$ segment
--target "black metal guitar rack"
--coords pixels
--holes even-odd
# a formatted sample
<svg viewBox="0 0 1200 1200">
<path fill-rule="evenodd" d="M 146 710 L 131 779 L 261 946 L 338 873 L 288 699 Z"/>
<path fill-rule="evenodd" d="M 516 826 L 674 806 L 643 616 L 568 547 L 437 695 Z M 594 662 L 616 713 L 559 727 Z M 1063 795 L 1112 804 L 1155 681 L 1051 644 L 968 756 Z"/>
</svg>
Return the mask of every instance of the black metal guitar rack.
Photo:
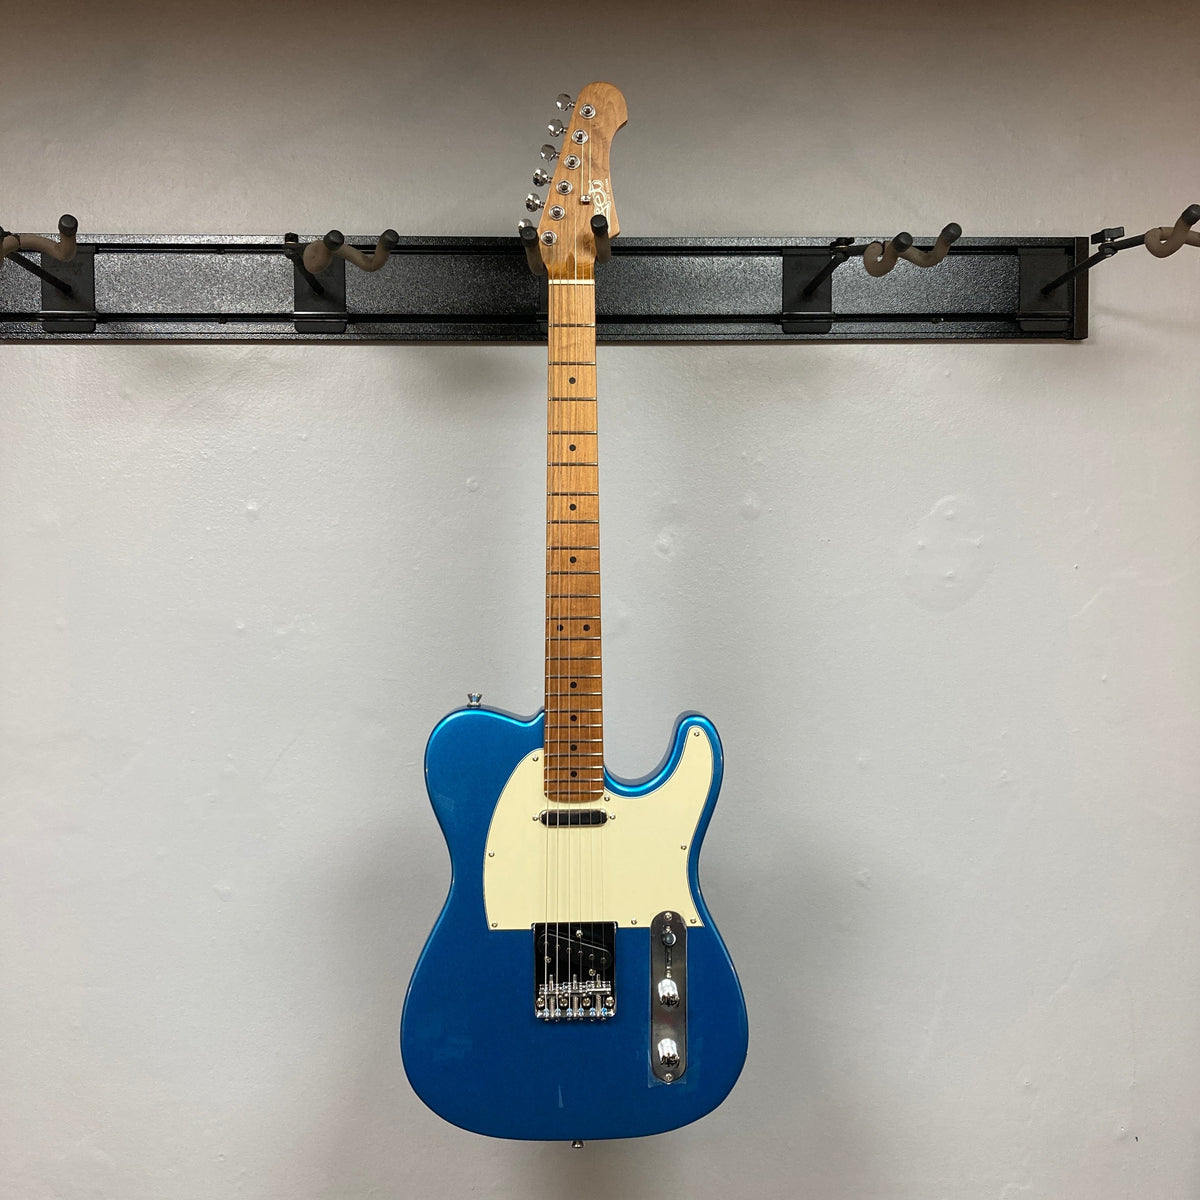
<svg viewBox="0 0 1200 1200">
<path fill-rule="evenodd" d="M 0 270 L 0 339 L 33 341 L 108 340 L 467 341 L 534 343 L 545 339 L 545 279 L 531 275 L 521 237 L 347 237 L 332 231 L 322 239 L 328 249 L 310 259 L 296 234 L 283 237 L 98 235 L 81 238 L 71 261 L 11 252 Z M 895 259 L 904 248 L 922 255 L 906 233 L 881 246 L 893 256 L 882 277 L 867 271 L 865 238 L 619 238 L 612 243 L 612 259 L 597 270 L 597 331 L 600 341 L 921 341 L 955 339 L 1080 340 L 1087 336 L 1089 242 L 1086 237 L 956 238 L 932 269 Z M 344 256 L 377 248 L 387 258 L 381 269 L 347 271 Z"/>
</svg>

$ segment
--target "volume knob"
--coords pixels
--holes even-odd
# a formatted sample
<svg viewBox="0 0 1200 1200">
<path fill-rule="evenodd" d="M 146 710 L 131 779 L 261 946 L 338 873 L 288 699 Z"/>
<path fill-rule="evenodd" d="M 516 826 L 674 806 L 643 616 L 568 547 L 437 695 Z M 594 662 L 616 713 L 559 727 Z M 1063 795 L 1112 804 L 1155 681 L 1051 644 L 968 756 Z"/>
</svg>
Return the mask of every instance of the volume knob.
<svg viewBox="0 0 1200 1200">
<path fill-rule="evenodd" d="M 665 978 L 657 984 L 657 992 L 660 1005 L 667 1008 L 677 1007 L 680 1003 L 680 995 L 675 979 Z"/>
</svg>

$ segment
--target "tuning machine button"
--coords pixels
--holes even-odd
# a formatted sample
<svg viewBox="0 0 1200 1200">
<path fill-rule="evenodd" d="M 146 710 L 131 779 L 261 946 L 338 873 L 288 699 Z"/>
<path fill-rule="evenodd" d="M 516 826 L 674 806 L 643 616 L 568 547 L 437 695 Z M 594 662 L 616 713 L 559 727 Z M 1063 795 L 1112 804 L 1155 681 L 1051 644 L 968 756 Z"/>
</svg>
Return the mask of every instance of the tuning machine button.
<svg viewBox="0 0 1200 1200">
<path fill-rule="evenodd" d="M 564 92 L 559 94 L 556 99 L 556 105 L 559 110 L 565 113 L 574 107 L 574 101 L 570 95 Z"/>
<path fill-rule="evenodd" d="M 529 212 L 538 212 L 544 205 L 545 201 L 534 193 L 529 193 L 525 199 L 525 206 Z"/>
<path fill-rule="evenodd" d="M 556 119 L 549 122 L 547 128 L 551 136 L 556 138 L 561 136 L 565 133 L 566 127 L 560 120 Z"/>
<path fill-rule="evenodd" d="M 551 176 L 547 171 L 542 168 L 538 168 L 533 174 L 532 179 L 534 186 L 543 187 L 547 185 L 551 180 Z"/>
<path fill-rule="evenodd" d="M 552 161 L 558 157 L 559 153 L 558 149 L 550 143 L 542 144 L 539 154 L 544 161 Z"/>
</svg>

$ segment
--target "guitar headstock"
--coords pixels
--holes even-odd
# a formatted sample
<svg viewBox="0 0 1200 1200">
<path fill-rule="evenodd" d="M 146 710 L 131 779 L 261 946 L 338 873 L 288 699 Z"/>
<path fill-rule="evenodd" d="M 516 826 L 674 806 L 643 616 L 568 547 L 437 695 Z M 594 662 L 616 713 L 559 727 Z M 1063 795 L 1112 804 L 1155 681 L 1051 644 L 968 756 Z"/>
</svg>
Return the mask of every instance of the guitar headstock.
<svg viewBox="0 0 1200 1200">
<path fill-rule="evenodd" d="M 591 277 L 597 250 L 590 219 L 598 215 L 607 218 L 609 238 L 617 236 L 619 227 L 611 185 L 609 160 L 612 137 L 628 120 L 624 95 L 611 84 L 597 81 L 586 86 L 574 102 L 564 93 L 558 97 L 558 106 L 565 118 L 550 123 L 551 136 L 564 138 L 561 151 L 550 142 L 542 147 L 542 158 L 556 165 L 552 178 L 544 167 L 534 174 L 535 186 L 550 186 L 546 200 L 531 193 L 526 203 L 531 212 L 541 208 L 542 216 L 537 227 L 538 249 L 550 278 Z"/>
</svg>

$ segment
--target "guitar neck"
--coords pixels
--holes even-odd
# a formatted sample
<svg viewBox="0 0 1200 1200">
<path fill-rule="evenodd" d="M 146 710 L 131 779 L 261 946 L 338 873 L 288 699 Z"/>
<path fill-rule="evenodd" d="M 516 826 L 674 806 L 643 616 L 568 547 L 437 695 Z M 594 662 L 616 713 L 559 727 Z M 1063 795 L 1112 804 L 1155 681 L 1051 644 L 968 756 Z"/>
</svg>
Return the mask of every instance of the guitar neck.
<svg viewBox="0 0 1200 1200">
<path fill-rule="evenodd" d="M 548 292 L 547 586 L 546 591 L 545 760 L 546 795 L 553 801 L 584 803 L 599 800 L 603 790 L 602 700 L 595 309 L 591 264 L 579 277 L 549 279 Z"/>
</svg>

